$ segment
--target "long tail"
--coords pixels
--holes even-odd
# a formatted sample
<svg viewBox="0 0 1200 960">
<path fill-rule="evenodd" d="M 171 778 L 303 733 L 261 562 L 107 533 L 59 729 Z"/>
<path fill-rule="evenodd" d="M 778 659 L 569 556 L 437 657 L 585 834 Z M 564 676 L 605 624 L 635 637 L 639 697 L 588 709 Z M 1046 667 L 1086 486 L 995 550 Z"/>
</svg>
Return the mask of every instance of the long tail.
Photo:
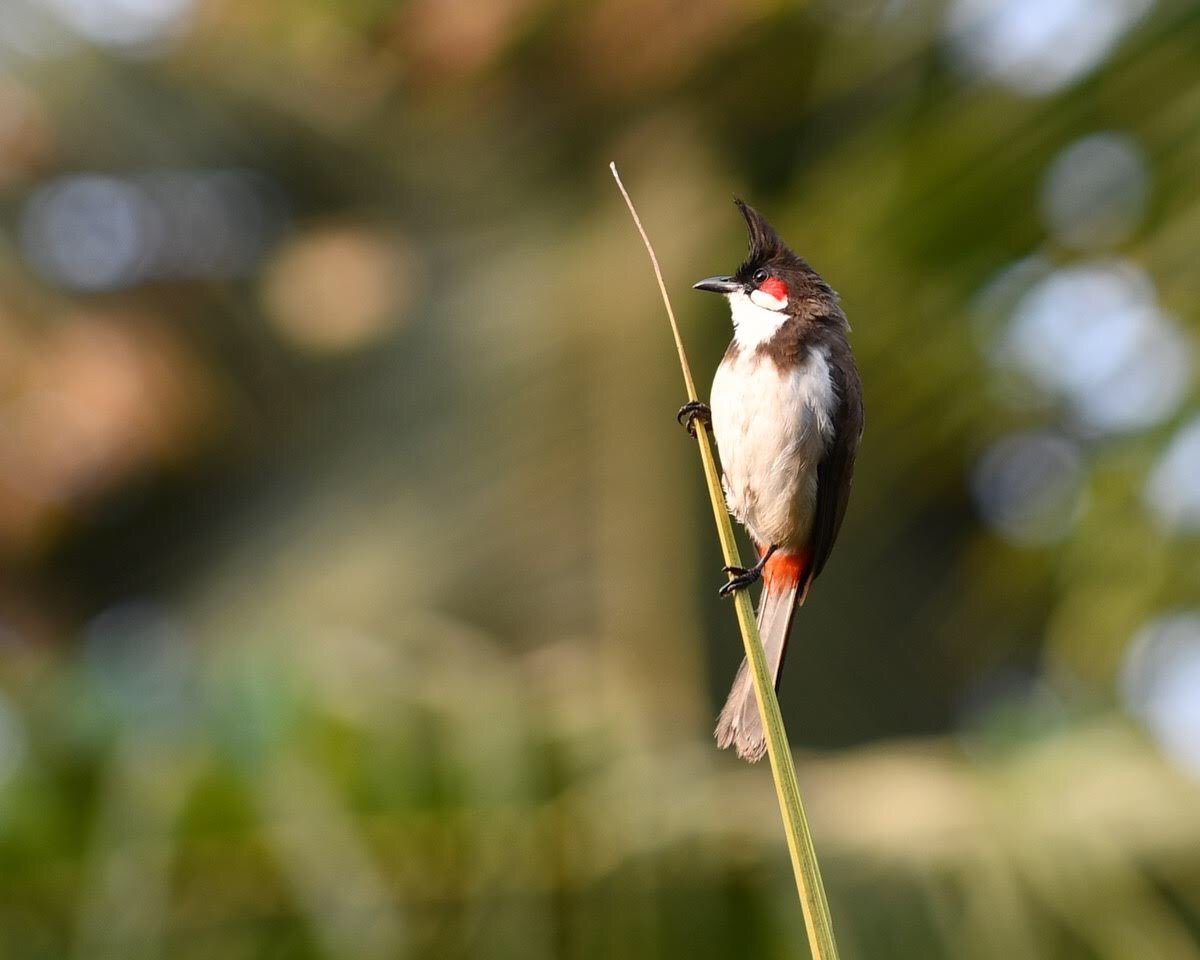
<svg viewBox="0 0 1200 960">
<path fill-rule="evenodd" d="M 764 567 L 764 587 L 757 615 L 759 629 L 766 656 L 767 663 L 777 689 L 783 664 L 791 621 L 796 606 L 803 601 L 801 586 L 807 579 L 807 555 L 777 551 Z M 751 762 L 760 760 L 767 750 L 753 681 L 747 661 L 743 659 L 724 707 L 720 713 L 714 735 L 720 748 L 734 746 L 739 757 Z"/>
</svg>

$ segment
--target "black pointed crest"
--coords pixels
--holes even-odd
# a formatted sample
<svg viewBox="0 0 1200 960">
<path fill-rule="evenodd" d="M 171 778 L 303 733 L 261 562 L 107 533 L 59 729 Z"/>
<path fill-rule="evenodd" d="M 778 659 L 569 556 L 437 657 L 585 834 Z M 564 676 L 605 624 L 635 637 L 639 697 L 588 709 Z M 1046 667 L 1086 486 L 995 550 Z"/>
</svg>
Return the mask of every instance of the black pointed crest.
<svg viewBox="0 0 1200 960">
<path fill-rule="evenodd" d="M 747 263 L 762 263 L 788 252 L 786 244 L 766 219 L 756 210 L 740 199 L 735 198 L 735 202 L 747 223 L 749 244 Z"/>
</svg>

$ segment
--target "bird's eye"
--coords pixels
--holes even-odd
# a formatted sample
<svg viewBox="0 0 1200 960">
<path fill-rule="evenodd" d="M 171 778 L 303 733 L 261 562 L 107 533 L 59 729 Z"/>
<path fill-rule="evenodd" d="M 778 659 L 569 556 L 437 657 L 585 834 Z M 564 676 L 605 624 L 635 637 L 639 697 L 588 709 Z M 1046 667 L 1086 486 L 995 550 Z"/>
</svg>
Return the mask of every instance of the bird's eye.
<svg viewBox="0 0 1200 960">
<path fill-rule="evenodd" d="M 768 272 L 764 269 L 760 269 L 754 273 L 753 279 L 756 284 L 762 284 L 768 277 Z"/>
</svg>

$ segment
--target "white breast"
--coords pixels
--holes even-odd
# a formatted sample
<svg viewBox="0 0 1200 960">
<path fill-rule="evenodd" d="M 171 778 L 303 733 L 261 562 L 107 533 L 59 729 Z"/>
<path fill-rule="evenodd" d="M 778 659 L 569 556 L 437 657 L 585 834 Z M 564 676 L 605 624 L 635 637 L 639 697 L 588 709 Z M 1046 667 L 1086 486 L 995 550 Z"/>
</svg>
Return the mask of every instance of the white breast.
<svg viewBox="0 0 1200 960">
<path fill-rule="evenodd" d="M 726 295 L 730 305 L 735 338 L 742 349 L 751 351 L 775 335 L 789 316 L 783 312 L 788 300 L 778 300 L 757 290 L 749 295 L 740 291 Z"/>
<path fill-rule="evenodd" d="M 743 346 L 736 356 L 721 363 L 712 385 L 711 402 L 714 434 L 719 448 L 729 508 L 760 544 L 785 547 L 806 545 L 810 534 L 817 492 L 817 468 L 833 435 L 832 419 L 837 400 L 825 351 L 813 348 L 803 363 L 793 370 L 782 373 L 771 359 Z"/>
</svg>

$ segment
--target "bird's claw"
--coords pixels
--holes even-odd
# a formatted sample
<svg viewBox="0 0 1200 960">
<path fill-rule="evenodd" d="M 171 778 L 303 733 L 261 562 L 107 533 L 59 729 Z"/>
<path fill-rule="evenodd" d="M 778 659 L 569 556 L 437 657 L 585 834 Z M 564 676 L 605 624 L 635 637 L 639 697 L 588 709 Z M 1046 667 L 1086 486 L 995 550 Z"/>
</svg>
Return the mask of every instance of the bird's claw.
<svg viewBox="0 0 1200 960">
<path fill-rule="evenodd" d="M 711 411 L 708 405 L 698 400 L 693 400 L 683 405 L 677 413 L 677 421 L 686 428 L 690 436 L 696 437 L 696 429 L 695 424 L 698 419 L 707 427 L 711 427 Z"/>
<path fill-rule="evenodd" d="M 730 575 L 729 581 L 718 589 L 719 596 L 724 597 L 732 596 L 735 592 L 745 589 L 762 578 L 762 570 L 758 567 L 745 568 L 731 565 L 723 567 L 722 571 Z"/>
</svg>

